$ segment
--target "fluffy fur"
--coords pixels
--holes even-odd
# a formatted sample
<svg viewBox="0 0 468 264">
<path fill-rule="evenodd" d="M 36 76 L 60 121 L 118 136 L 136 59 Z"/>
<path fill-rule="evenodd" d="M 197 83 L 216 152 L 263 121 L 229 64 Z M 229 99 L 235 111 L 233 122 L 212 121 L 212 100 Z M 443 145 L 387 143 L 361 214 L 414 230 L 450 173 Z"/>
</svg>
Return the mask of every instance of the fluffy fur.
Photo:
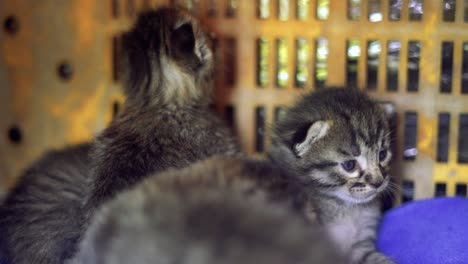
<svg viewBox="0 0 468 264">
<path fill-rule="evenodd" d="M 213 62 L 212 43 L 199 24 L 189 14 L 177 9 L 163 7 L 156 10 L 148 11 L 140 15 L 132 30 L 123 36 L 124 51 L 126 55 L 124 59 L 124 70 L 127 81 L 125 88 L 129 103 L 148 106 L 174 105 L 182 106 L 208 103 L 210 99 L 213 79 Z"/>
<path fill-rule="evenodd" d="M 310 194 L 309 204 L 306 212 L 310 218 L 318 219 L 325 226 L 336 245 L 347 258 L 350 263 L 393 263 L 389 259 L 376 251 L 374 244 L 380 216 L 379 197 L 387 188 L 389 183 L 389 163 L 391 158 L 390 143 L 390 134 L 385 114 L 382 108 L 367 96 L 358 90 L 329 88 L 312 93 L 302 98 L 298 103 L 288 110 L 284 117 L 276 126 L 272 145 L 269 155 L 270 159 L 289 173 L 292 178 L 300 179 Z"/>
<path fill-rule="evenodd" d="M 80 225 L 82 203 L 88 192 L 87 180 L 90 172 L 88 153 L 90 149 L 90 144 L 84 144 L 60 150 L 48 152 L 28 169 L 8 195 L 4 203 L 0 208 L 0 232 L 1 250 L 4 254 L 3 258 L 6 263 L 23 264 L 56 264 L 61 263 L 73 253 Z"/>
<path fill-rule="evenodd" d="M 196 161 L 218 154 L 234 155 L 239 152 L 239 148 L 226 124 L 209 109 L 210 87 L 212 80 L 213 56 L 206 36 L 197 23 L 190 16 L 179 10 L 168 8 L 161 8 L 154 11 L 149 11 L 141 15 L 132 30 L 124 36 L 124 44 L 127 55 L 129 80 L 126 86 L 127 101 L 123 110 L 103 133 L 99 135 L 94 145 L 93 158 L 95 162 L 91 196 L 87 202 L 87 210 L 91 212 L 104 201 L 114 196 L 114 194 L 131 186 L 147 175 L 171 168 L 182 168 Z"/>
<path fill-rule="evenodd" d="M 123 111 L 91 146 L 92 159 L 88 157 L 89 145 L 49 154 L 29 170 L 8 197 L 1 211 L 0 225 L 1 229 L 0 252 L 5 250 L 12 263 L 60 263 L 74 254 L 77 243 L 95 207 L 115 193 L 132 185 L 147 174 L 173 167 L 183 167 L 194 161 L 219 153 L 233 154 L 239 151 L 230 132 L 221 120 L 208 110 L 212 77 L 213 60 L 209 41 L 194 19 L 181 11 L 168 8 L 160 8 L 141 15 L 134 28 L 124 36 L 125 55 L 126 87 L 127 100 Z"/>
<path fill-rule="evenodd" d="M 87 233 L 74 263 L 94 264 L 145 263 L 181 263 L 202 264 L 221 263 L 230 264 L 239 263 L 248 264 L 261 263 L 276 264 L 342 263 L 339 256 L 317 224 L 307 224 L 294 208 L 294 197 L 300 197 L 300 191 L 281 171 L 257 162 L 238 159 L 214 158 L 191 166 L 182 170 L 173 170 L 150 177 L 129 191 L 123 193 L 100 209 Z"/>
</svg>

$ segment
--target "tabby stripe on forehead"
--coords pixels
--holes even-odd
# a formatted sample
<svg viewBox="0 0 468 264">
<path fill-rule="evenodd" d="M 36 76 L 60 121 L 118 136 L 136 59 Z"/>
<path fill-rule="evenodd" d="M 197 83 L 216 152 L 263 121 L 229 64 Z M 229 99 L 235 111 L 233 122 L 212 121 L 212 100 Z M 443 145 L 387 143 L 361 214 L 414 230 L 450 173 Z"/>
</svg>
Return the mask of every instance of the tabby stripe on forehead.
<svg viewBox="0 0 468 264">
<path fill-rule="evenodd" d="M 361 155 L 361 150 L 358 144 L 357 143 L 356 134 L 353 128 L 351 131 L 352 142 L 351 143 L 351 155 L 356 156 L 356 157 L 360 155 Z M 350 155 L 349 152 L 347 152 L 348 154 L 346 155 Z"/>
<path fill-rule="evenodd" d="M 369 132 L 369 136 L 372 140 L 372 144 L 378 144 L 379 141 L 381 137 L 383 127 L 382 120 L 378 120 L 376 125 L 375 126 L 371 126 L 375 129 L 370 129 Z"/>
<path fill-rule="evenodd" d="M 352 140 L 351 144 L 354 146 L 355 146 L 359 145 L 357 144 L 357 140 L 356 133 L 354 129 L 351 130 L 351 135 L 352 139 L 350 140 Z"/>
<path fill-rule="evenodd" d="M 369 146 L 372 145 L 371 138 L 370 138 L 368 133 L 365 133 L 361 130 L 360 129 L 357 133 L 359 138 L 364 141 L 365 144 Z"/>
<path fill-rule="evenodd" d="M 377 136 L 382 134 L 384 129 L 384 124 L 382 120 L 378 120 L 377 124 L 377 128 L 376 133 Z"/>
</svg>

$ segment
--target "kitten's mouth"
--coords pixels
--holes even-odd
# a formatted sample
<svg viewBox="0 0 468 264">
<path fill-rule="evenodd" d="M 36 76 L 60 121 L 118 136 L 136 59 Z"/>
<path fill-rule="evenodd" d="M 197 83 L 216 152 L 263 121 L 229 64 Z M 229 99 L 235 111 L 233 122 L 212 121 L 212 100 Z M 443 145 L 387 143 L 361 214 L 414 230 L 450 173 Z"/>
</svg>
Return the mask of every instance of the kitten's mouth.
<svg viewBox="0 0 468 264">
<path fill-rule="evenodd" d="M 375 188 L 371 188 L 361 183 L 357 183 L 350 187 L 348 191 L 350 196 L 352 197 L 355 203 L 365 203 L 370 201 L 374 199 L 378 194 L 379 193 L 385 189 L 388 184 L 387 180 L 383 184 L 376 189 Z"/>
<path fill-rule="evenodd" d="M 366 203 L 371 201 L 376 197 L 378 193 L 376 189 L 371 189 L 367 187 L 361 188 L 362 189 L 350 188 L 345 187 L 335 191 L 334 194 L 336 197 L 348 203 L 353 204 L 361 204 Z"/>
</svg>

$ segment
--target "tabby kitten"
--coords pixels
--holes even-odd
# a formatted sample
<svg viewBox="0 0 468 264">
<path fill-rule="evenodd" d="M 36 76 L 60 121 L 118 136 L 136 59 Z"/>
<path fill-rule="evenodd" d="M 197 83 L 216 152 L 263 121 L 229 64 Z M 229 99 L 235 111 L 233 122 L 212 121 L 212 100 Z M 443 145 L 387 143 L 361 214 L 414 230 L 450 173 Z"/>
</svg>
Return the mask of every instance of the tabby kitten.
<svg viewBox="0 0 468 264">
<path fill-rule="evenodd" d="M 89 190 L 87 181 L 90 173 L 90 162 L 88 154 L 91 148 L 91 144 L 83 144 L 61 150 L 51 151 L 47 153 L 30 167 L 19 179 L 15 186 L 8 195 L 4 203 L 0 207 L 0 250 L 3 256 L 0 255 L 0 261 L 3 260 L 7 263 L 24 264 L 56 264 L 61 263 L 73 254 L 75 244 L 79 234 L 82 204 Z"/>
<path fill-rule="evenodd" d="M 294 178 L 299 179 L 309 191 L 309 205 L 306 211 L 308 216 L 321 222 L 334 242 L 350 263 L 394 263 L 376 250 L 374 244 L 380 217 L 379 196 L 386 190 L 389 183 L 389 163 L 391 158 L 390 145 L 390 134 L 385 114 L 379 105 L 362 92 L 352 89 L 335 89 L 331 88 L 318 91 L 305 96 L 294 106 L 286 111 L 285 117 L 276 124 L 269 157 L 272 161 L 278 164 Z"/>
<path fill-rule="evenodd" d="M 344 263 L 331 245 L 322 229 L 316 225 L 307 224 L 297 211 L 293 211 L 294 198 L 300 191 L 281 171 L 257 162 L 238 159 L 214 158 L 194 164 L 181 170 L 171 170 L 149 177 L 129 191 L 124 192 L 98 210 L 77 254 L 74 264 L 108 264 L 131 263 L 148 264 L 152 263 L 165 264 L 177 263 L 182 264 L 237 264 L 279 264 Z"/>
<path fill-rule="evenodd" d="M 169 8 L 162 8 L 141 14 L 132 30 L 123 36 L 123 42 L 128 64 L 126 67 L 128 79 L 125 89 L 127 98 L 124 108 L 105 131 L 95 141 L 93 154 L 94 170 L 91 195 L 87 203 L 87 208 L 90 212 L 104 201 L 112 197 L 118 192 L 131 186 L 147 175 L 171 168 L 182 168 L 196 161 L 218 154 L 234 155 L 239 152 L 239 148 L 226 124 L 209 109 L 213 74 L 213 57 L 210 40 L 195 20 L 181 10 Z"/>
</svg>

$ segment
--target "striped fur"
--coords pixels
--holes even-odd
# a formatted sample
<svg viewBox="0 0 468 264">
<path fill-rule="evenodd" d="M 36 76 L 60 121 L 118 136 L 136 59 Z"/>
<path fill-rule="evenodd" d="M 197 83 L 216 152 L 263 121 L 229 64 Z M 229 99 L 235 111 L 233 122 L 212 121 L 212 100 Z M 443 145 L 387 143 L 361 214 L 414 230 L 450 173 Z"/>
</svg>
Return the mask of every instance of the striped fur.
<svg viewBox="0 0 468 264">
<path fill-rule="evenodd" d="M 366 95 L 354 89 L 345 89 L 329 88 L 312 93 L 301 98 L 297 104 L 290 108 L 276 126 L 269 158 L 289 172 L 290 176 L 301 181 L 308 188 L 310 197 L 307 212 L 310 218 L 317 218 L 327 229 L 336 246 L 347 256 L 350 263 L 394 263 L 375 250 L 374 242 L 380 217 L 379 196 L 386 191 L 389 183 L 390 141 L 388 123 L 383 109 Z M 304 147 L 309 127 L 320 121 L 330 124 L 325 135 Z M 356 165 L 352 171 L 346 171 L 346 161 L 351 161 Z M 302 147 L 298 153 L 297 146 Z"/>
<path fill-rule="evenodd" d="M 115 197 L 118 193 L 130 188 L 150 175 L 172 168 L 183 168 L 195 162 L 217 154 L 236 155 L 240 152 L 237 143 L 228 127 L 209 107 L 211 94 L 213 58 L 209 40 L 196 21 L 188 14 L 180 10 L 165 7 L 149 11 L 140 15 L 131 31 L 125 34 L 123 39 L 127 62 L 127 82 L 124 89 L 128 97 L 123 109 L 110 125 L 98 136 L 93 145 L 92 155 L 93 159 L 93 171 L 90 194 L 85 202 L 82 232 L 87 229 L 95 211 L 105 202 Z"/>
<path fill-rule="evenodd" d="M 124 35 L 124 45 L 127 56 L 128 82 L 126 86 L 127 102 L 123 109 L 106 130 L 98 136 L 93 147 L 94 172 L 91 195 L 86 203 L 88 218 L 96 207 L 119 192 L 133 185 L 147 175 L 175 167 L 182 168 L 196 161 L 218 154 L 226 154 L 233 155 L 239 153 L 239 148 L 230 130 L 223 121 L 212 112 L 207 102 L 210 102 L 213 58 L 208 39 L 195 20 L 181 10 L 163 7 L 156 10 L 148 11 L 141 14 L 132 30 Z"/>
<path fill-rule="evenodd" d="M 0 256 L 6 263 L 23 264 L 58 264 L 73 255 L 81 224 L 80 220 L 82 216 L 82 203 L 89 192 L 88 183 L 90 168 L 89 153 L 91 144 L 83 144 L 61 150 L 49 151 L 29 168 L 21 177 L 0 208 L 0 250 L 5 256 Z"/>
<path fill-rule="evenodd" d="M 123 110 L 90 147 L 91 158 L 77 150 L 72 149 L 49 154 L 28 172 L 9 196 L 1 212 L 0 225 L 0 253 L 7 254 L 12 263 L 61 263 L 72 255 L 93 211 L 100 203 L 132 185 L 151 173 L 174 167 L 184 167 L 195 161 L 220 153 L 234 154 L 239 152 L 237 144 L 224 122 L 209 110 L 211 91 L 213 60 L 209 40 L 191 15 L 167 7 L 142 13 L 133 29 L 124 36 L 126 82 L 125 89 L 127 100 Z"/>
<path fill-rule="evenodd" d="M 196 22 L 186 13 L 176 9 L 164 7 L 141 14 L 131 31 L 124 35 L 124 47 L 128 58 L 127 73 L 128 78 L 126 86 L 127 101 L 123 109 L 108 127 L 98 136 L 93 145 L 92 155 L 93 159 L 93 170 L 90 195 L 85 201 L 82 232 L 86 230 L 91 222 L 95 211 L 104 203 L 114 198 L 117 194 L 130 188 L 150 175 L 174 168 L 183 168 L 193 163 L 218 154 L 231 155 L 240 155 L 240 149 L 229 128 L 209 107 L 211 93 L 213 56 L 207 37 Z"/>
</svg>

